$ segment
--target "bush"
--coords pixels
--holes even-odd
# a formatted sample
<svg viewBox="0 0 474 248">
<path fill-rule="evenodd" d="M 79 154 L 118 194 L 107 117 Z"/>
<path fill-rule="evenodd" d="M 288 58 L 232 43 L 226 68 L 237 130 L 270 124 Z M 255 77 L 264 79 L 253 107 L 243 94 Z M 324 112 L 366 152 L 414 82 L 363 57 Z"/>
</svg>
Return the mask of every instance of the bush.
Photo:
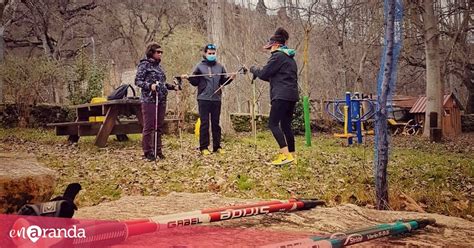
<svg viewBox="0 0 474 248">
<path fill-rule="evenodd" d="M 0 80 L 4 80 L 5 102 L 9 102 L 14 104 L 14 108 L 10 109 L 18 119 L 18 127 L 26 127 L 29 122 L 31 107 L 39 103 L 54 101 L 55 94 L 58 94 L 58 88 L 61 82 L 65 81 L 66 75 L 63 68 L 57 61 L 43 57 L 38 57 L 26 59 L 20 59 L 12 57 L 7 57 L 4 62 L 0 67 Z"/>
<path fill-rule="evenodd" d="M 303 101 L 301 98 L 296 104 L 292 122 L 292 129 L 295 135 L 297 135 L 304 134 L 305 130 L 304 121 L 304 116 Z"/>
<path fill-rule="evenodd" d="M 230 116 L 233 128 L 236 132 L 250 132 L 252 128 L 251 127 L 251 118 L 252 120 L 251 114 L 243 113 L 231 113 Z M 256 116 L 257 122 L 257 129 L 258 131 L 262 131 L 267 129 L 268 121 L 268 116 L 266 115 L 258 115 Z"/>
<path fill-rule="evenodd" d="M 31 127 L 35 128 L 40 127 L 46 127 L 47 123 L 64 122 L 73 121 L 75 118 L 75 110 L 62 106 L 46 104 L 39 104 L 35 106 L 30 106 L 31 108 L 29 120 L 27 127 Z M 13 128 L 19 126 L 19 120 L 17 110 L 17 106 L 14 104 L 4 104 L 0 106 L 0 127 L 7 128 Z"/>
<path fill-rule="evenodd" d="M 72 73 L 70 74 L 71 79 L 69 80 L 68 89 L 69 94 L 68 98 L 71 104 L 78 104 L 89 103 L 92 98 L 102 96 L 103 83 L 105 79 L 107 67 L 105 65 L 94 63 L 82 50 L 76 58 Z"/>
</svg>

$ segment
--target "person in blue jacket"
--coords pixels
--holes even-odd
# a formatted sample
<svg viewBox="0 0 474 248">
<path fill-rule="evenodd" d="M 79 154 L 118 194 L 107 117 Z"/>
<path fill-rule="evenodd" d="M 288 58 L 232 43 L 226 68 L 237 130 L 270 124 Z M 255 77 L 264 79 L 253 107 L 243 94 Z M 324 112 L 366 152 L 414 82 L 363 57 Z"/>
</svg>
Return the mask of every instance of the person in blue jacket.
<svg viewBox="0 0 474 248">
<path fill-rule="evenodd" d="M 208 155 L 212 152 L 209 151 L 210 140 L 209 131 L 209 125 L 211 125 L 213 145 L 213 152 L 220 153 L 225 153 L 221 146 L 221 133 L 220 120 L 222 91 L 218 90 L 222 84 L 226 84 L 227 85 L 234 80 L 237 74 L 223 75 L 211 75 L 214 74 L 227 74 L 224 66 L 217 62 L 217 50 L 215 44 L 207 44 L 203 50 L 203 58 L 201 62 L 197 64 L 192 74 L 195 75 L 203 75 L 198 77 L 191 77 L 185 74 L 180 77 L 189 80 L 190 84 L 197 87 L 197 97 L 200 120 L 201 120 L 199 141 L 200 145 L 199 149 L 200 149 L 202 155 Z"/>
</svg>

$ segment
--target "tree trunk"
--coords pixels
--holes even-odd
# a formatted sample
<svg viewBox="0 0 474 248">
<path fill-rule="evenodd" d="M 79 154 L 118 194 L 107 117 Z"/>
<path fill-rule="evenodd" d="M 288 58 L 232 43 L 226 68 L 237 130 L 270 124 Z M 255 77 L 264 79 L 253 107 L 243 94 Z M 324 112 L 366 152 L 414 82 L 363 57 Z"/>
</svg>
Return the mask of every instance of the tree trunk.
<svg viewBox="0 0 474 248">
<path fill-rule="evenodd" d="M 429 138 L 430 134 L 430 113 L 435 112 L 438 114 L 437 127 L 442 128 L 441 122 L 442 116 L 443 86 L 441 79 L 441 72 L 439 48 L 439 40 L 438 19 L 434 12 L 434 0 L 425 0 L 423 3 L 424 10 L 422 13 L 425 35 L 426 72 L 426 95 L 427 99 L 425 113 L 424 131 L 423 135 Z"/>
<path fill-rule="evenodd" d="M 0 26 L 0 64 L 4 62 L 5 47 L 4 34 L 5 26 L 1 25 L 3 26 Z M 0 79 L 0 104 L 4 103 L 3 102 L 3 91 L 4 85 L 3 80 Z"/>
<path fill-rule="evenodd" d="M 226 50 L 224 46 L 224 42 L 225 28 L 223 20 L 224 20 L 224 13 L 225 1 L 215 0 L 208 0 L 208 4 L 209 8 L 207 28 L 208 30 L 208 36 L 209 40 L 217 46 L 218 57 L 221 64 L 225 65 L 226 59 Z M 223 133 L 228 133 L 232 132 L 232 129 L 229 111 L 229 97 L 224 88 L 222 92 L 222 104 L 220 120 Z M 226 70 L 230 70 L 230 68 L 226 68 Z"/>
<path fill-rule="evenodd" d="M 389 204 L 388 191 L 387 171 L 389 146 L 387 120 L 387 101 L 390 91 L 390 82 L 394 74 L 393 67 L 394 34 L 395 10 L 395 0 L 388 0 L 385 7 L 388 8 L 386 17 L 385 18 L 385 36 L 386 44 L 384 58 L 382 82 L 378 92 L 378 103 L 375 118 L 375 145 L 376 147 L 374 165 L 376 193 L 376 205 L 377 209 L 388 209 Z"/>
<path fill-rule="evenodd" d="M 4 32 L 6 27 L 4 17 L 4 12 L 6 8 L 9 1 L 0 1 L 0 49 L 0 63 L 3 63 L 4 60 L 5 48 Z M 3 91 L 4 85 L 3 80 L 0 79 L 0 104 L 4 103 L 3 102 Z"/>
<path fill-rule="evenodd" d="M 465 110 L 467 114 L 471 114 L 474 113 L 474 64 L 470 64 L 465 65 L 463 76 L 463 84 L 466 86 L 468 93 L 467 101 Z"/>
</svg>

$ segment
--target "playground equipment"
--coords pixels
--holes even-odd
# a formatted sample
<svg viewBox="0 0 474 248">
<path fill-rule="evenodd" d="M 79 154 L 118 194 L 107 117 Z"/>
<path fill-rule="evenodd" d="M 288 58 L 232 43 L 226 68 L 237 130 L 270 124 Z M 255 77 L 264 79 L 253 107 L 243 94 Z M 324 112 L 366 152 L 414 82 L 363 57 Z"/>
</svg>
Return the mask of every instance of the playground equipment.
<svg viewBox="0 0 474 248">
<path fill-rule="evenodd" d="M 390 126 L 392 131 L 392 135 L 397 135 L 399 134 L 406 135 L 410 136 L 417 135 L 422 131 L 423 127 L 423 126 L 422 122 L 418 123 L 413 119 L 411 119 L 406 122 L 400 122 L 392 118 L 388 118 L 390 119 L 387 119 L 388 123 Z"/>
<path fill-rule="evenodd" d="M 334 134 L 335 137 L 343 138 L 347 139 L 349 145 L 353 145 L 353 137 L 357 136 L 357 141 L 360 145 L 362 143 L 363 129 L 363 123 L 368 121 L 374 116 L 375 112 L 376 101 L 368 98 L 364 98 L 364 96 L 357 92 L 352 95 L 351 92 L 346 92 L 344 100 L 339 100 L 327 101 L 325 109 L 328 114 L 337 120 L 344 123 L 344 134 Z M 369 134 L 374 133 L 369 131 L 364 134 Z M 353 127 L 355 124 L 355 130 Z"/>
</svg>

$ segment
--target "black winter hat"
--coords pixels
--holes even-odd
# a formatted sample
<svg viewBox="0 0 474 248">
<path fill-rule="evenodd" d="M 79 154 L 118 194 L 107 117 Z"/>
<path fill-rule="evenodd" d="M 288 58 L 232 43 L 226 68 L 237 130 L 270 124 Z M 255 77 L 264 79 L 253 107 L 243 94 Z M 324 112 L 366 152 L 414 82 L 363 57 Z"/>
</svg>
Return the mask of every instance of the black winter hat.
<svg viewBox="0 0 474 248">
<path fill-rule="evenodd" d="M 275 31 L 274 35 L 271 36 L 268 42 L 264 47 L 265 49 L 269 49 L 270 48 L 275 44 L 285 44 L 288 39 L 289 39 L 289 35 L 287 31 L 281 27 L 280 27 Z"/>
</svg>

